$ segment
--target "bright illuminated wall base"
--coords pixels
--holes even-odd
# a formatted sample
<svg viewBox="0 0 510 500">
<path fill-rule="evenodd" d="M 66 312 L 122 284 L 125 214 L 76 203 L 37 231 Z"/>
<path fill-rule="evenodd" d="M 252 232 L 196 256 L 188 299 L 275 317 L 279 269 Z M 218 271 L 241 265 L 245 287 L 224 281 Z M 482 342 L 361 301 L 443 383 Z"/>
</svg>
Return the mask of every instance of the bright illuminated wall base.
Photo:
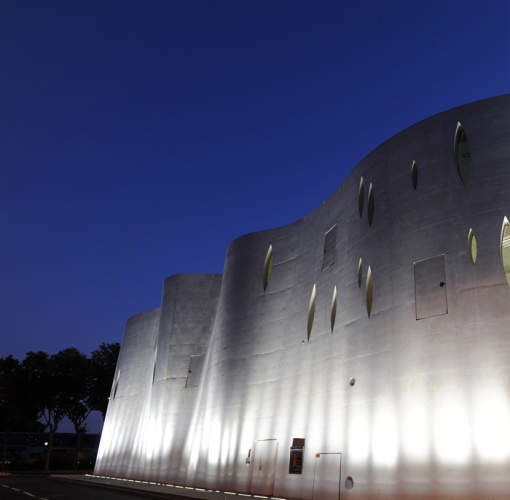
<svg viewBox="0 0 510 500">
<path fill-rule="evenodd" d="M 178 275 L 165 280 L 161 307 L 133 317 L 127 323 L 95 469 L 99 474 L 293 499 L 509 499 L 510 486 L 510 97 L 503 95 L 445 111 L 402 131 L 369 154 L 325 203 L 303 219 L 280 228 L 245 235 L 232 242 L 228 248 L 223 275 Z"/>
</svg>

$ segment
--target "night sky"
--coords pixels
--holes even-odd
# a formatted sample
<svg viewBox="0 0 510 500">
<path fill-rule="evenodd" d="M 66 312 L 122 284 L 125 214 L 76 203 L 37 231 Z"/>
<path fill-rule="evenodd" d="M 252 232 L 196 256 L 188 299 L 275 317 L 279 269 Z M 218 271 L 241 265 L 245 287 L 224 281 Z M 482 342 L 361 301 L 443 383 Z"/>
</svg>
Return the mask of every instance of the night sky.
<svg viewBox="0 0 510 500">
<path fill-rule="evenodd" d="M 159 306 L 163 278 L 178 273 L 221 273 L 228 242 L 245 233 L 284 225 L 299 219 L 321 204 L 365 155 L 400 130 L 445 109 L 510 91 L 510 2 L 506 0 L 423 1 L 211 0 L 98 0 L 0 0 L 0 356 L 24 357 L 27 351 L 55 352 L 73 346 L 88 354 L 103 342 L 120 342 L 127 317 Z"/>
</svg>

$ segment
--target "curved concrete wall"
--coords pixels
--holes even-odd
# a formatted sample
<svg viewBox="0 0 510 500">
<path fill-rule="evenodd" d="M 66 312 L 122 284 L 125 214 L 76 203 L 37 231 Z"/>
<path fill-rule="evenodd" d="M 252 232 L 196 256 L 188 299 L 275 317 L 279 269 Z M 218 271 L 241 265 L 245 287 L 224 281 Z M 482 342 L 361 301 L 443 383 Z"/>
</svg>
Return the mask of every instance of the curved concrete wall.
<svg viewBox="0 0 510 500">
<path fill-rule="evenodd" d="M 166 279 L 161 308 L 132 318 L 127 324 L 95 473 L 295 499 L 382 498 L 506 498 L 510 485 L 510 289 L 501 260 L 510 259 L 509 251 L 500 249 L 504 217 L 510 218 L 510 95 L 464 105 L 429 118 L 394 136 L 367 156 L 324 204 L 302 220 L 284 227 L 243 236 L 229 245 L 223 276 L 185 275 Z M 459 149 L 461 177 L 456 161 L 455 144 Z M 292 444 L 295 469 L 289 474 Z M 462 143 L 459 121 L 469 141 Z"/>
</svg>

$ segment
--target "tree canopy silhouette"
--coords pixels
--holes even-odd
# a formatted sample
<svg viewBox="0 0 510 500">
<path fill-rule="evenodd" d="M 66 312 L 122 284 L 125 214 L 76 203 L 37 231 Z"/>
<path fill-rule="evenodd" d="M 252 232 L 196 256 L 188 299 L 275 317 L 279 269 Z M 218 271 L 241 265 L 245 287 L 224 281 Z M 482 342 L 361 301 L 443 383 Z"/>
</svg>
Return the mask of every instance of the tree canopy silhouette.
<svg viewBox="0 0 510 500">
<path fill-rule="evenodd" d="M 77 438 L 77 454 L 80 450 L 81 435 L 86 431 L 86 420 L 92 411 L 100 411 L 104 420 L 120 347 L 119 343 L 103 344 L 88 357 L 75 348 L 68 348 L 51 355 L 45 352 L 28 352 L 21 362 L 10 356 L 0 359 L 0 428 L 4 437 L 2 458 L 5 463 L 10 432 L 46 430 L 48 434 L 48 444 L 45 457 L 44 469 L 49 470 L 51 453 L 55 435 L 63 419 L 67 417 L 73 423 Z"/>
</svg>

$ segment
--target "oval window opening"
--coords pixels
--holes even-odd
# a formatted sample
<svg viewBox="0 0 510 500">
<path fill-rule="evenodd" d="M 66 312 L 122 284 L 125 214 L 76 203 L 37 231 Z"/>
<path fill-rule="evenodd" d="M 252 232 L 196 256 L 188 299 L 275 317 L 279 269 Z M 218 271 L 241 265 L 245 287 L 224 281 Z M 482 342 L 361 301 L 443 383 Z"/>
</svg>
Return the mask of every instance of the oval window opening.
<svg viewBox="0 0 510 500">
<path fill-rule="evenodd" d="M 362 216 L 364 205 L 364 181 L 362 176 L 360 179 L 359 191 L 358 196 L 358 202 L 359 214 L 361 218 Z"/>
<path fill-rule="evenodd" d="M 264 264 L 263 275 L 263 287 L 265 291 L 267 287 L 271 276 L 272 267 L 273 263 L 273 252 L 272 245 L 269 245 Z"/>
<path fill-rule="evenodd" d="M 333 332 L 336 319 L 337 309 L 337 288 L 335 285 L 333 292 L 332 300 L 331 305 L 331 332 Z"/>
<path fill-rule="evenodd" d="M 372 273 L 370 265 L 368 268 L 366 284 L 366 304 L 368 316 L 370 317 L 372 308 L 373 298 L 373 280 Z"/>
<path fill-rule="evenodd" d="M 120 376 L 120 369 L 117 373 L 117 374 L 113 388 L 112 387 L 111 399 L 115 399 L 117 394 L 118 387 Z"/>
<path fill-rule="evenodd" d="M 470 229 L 468 235 L 468 249 L 472 264 L 475 264 L 477 257 L 477 245 L 476 238 L 472 229 Z"/>
<path fill-rule="evenodd" d="M 374 212 L 374 200 L 373 187 L 371 182 L 370 184 L 368 194 L 368 215 L 369 225 L 371 226 L 372 224 Z"/>
<path fill-rule="evenodd" d="M 417 188 L 418 176 L 418 169 L 415 161 L 413 161 L 411 169 L 411 177 L 413 188 L 415 189 Z"/>
<path fill-rule="evenodd" d="M 466 134 L 460 122 L 457 125 L 455 137 L 455 158 L 458 171 L 463 184 L 466 185 L 468 180 L 469 172 L 470 149 Z"/>
<path fill-rule="evenodd" d="M 504 217 L 501 234 L 501 257 L 503 269 L 507 282 L 510 288 L 510 223 L 508 219 Z"/>
<path fill-rule="evenodd" d="M 358 267 L 358 286 L 361 287 L 362 281 L 363 268 L 362 263 L 362 259 L 360 256 Z"/>
<path fill-rule="evenodd" d="M 310 300 L 308 311 L 307 334 L 307 340 L 311 339 L 310 338 L 311 333 L 313 325 L 315 311 L 316 297 L 316 285 L 314 284 L 311 295 Z"/>
</svg>

